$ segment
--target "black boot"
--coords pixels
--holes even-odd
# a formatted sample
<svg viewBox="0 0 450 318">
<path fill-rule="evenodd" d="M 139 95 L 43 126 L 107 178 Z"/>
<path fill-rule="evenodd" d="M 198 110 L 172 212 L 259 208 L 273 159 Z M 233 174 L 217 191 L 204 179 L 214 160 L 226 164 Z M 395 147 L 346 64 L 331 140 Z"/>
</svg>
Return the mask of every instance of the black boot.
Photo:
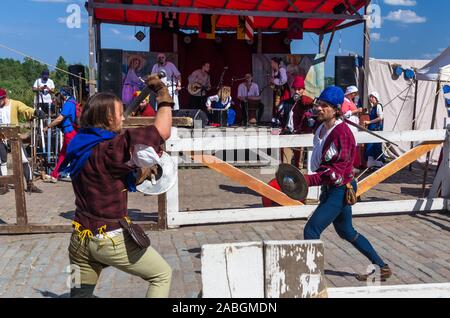
<svg viewBox="0 0 450 318">
<path fill-rule="evenodd" d="M 43 193 L 43 191 L 34 185 L 32 181 L 31 181 L 27 183 L 27 189 L 26 191 L 30 193 Z"/>
</svg>

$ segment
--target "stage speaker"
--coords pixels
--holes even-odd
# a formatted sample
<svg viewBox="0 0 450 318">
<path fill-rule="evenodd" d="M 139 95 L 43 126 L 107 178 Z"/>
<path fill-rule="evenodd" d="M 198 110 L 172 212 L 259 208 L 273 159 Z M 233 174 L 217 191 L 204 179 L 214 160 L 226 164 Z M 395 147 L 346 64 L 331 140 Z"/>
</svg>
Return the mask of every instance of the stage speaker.
<svg viewBox="0 0 450 318">
<path fill-rule="evenodd" d="M 69 65 L 68 68 L 68 72 L 70 73 L 68 79 L 68 84 L 70 87 L 75 89 L 75 95 L 79 100 L 80 98 L 80 89 L 83 96 L 87 96 L 88 92 L 86 84 L 86 80 L 82 80 L 77 76 L 81 76 L 82 78 L 86 78 L 85 69 L 86 68 L 82 65 L 76 64 L 78 65 Z"/>
<path fill-rule="evenodd" d="M 206 128 L 205 127 L 208 123 L 208 117 L 206 113 L 199 109 L 181 109 L 173 112 L 173 117 L 188 117 L 192 118 L 195 122 L 197 120 L 201 121 L 202 128 Z M 194 122 L 194 127 L 195 127 L 195 123 Z"/>
<path fill-rule="evenodd" d="M 122 92 L 122 59 L 123 51 L 116 49 L 102 49 L 100 52 L 99 75 L 99 92 L 107 92 L 112 93 L 121 98 Z"/>
<path fill-rule="evenodd" d="M 355 57 L 351 56 L 335 56 L 335 85 L 341 87 L 344 91 L 347 87 L 352 85 L 357 86 L 356 66 L 356 62 Z"/>
</svg>

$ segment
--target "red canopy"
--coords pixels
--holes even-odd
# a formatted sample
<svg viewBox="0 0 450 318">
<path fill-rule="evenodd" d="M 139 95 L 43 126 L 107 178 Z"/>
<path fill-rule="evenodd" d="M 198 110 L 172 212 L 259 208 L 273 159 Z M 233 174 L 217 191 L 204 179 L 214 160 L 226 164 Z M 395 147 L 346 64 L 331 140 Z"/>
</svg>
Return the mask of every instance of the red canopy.
<svg viewBox="0 0 450 318">
<path fill-rule="evenodd" d="M 155 26 L 162 23 L 161 11 L 179 12 L 179 23 L 181 28 L 192 29 L 197 29 L 199 24 L 199 14 L 209 13 L 219 15 L 215 30 L 235 30 L 238 22 L 238 15 L 254 15 L 255 30 L 260 29 L 264 31 L 274 31 L 287 30 L 289 17 L 302 17 L 304 21 L 304 31 L 317 33 L 330 31 L 347 19 L 362 19 L 357 12 L 361 8 L 366 4 L 367 0 L 252 0 L 216 0 L 212 1 L 204 0 L 128 0 L 91 0 L 90 3 L 93 9 L 93 14 L 96 21 L 102 23 L 108 23 Z"/>
</svg>

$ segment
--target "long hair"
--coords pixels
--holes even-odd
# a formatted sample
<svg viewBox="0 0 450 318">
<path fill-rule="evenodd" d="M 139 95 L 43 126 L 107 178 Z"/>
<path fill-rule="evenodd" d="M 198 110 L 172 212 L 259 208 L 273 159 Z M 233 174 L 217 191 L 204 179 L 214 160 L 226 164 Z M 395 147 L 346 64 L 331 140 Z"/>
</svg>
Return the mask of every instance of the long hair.
<svg viewBox="0 0 450 318">
<path fill-rule="evenodd" d="M 87 103 L 83 108 L 83 110 L 80 121 L 80 127 L 83 128 L 94 127 L 109 130 L 111 129 L 110 119 L 115 117 L 115 103 L 116 101 L 121 103 L 121 101 L 118 97 L 113 94 L 109 93 L 97 93 L 88 99 Z"/>
</svg>

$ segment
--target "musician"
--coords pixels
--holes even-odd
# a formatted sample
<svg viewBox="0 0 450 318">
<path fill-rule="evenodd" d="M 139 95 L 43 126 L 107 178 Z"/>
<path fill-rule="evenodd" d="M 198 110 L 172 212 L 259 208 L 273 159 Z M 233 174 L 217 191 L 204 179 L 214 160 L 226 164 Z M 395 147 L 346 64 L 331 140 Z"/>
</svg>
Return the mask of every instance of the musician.
<svg viewBox="0 0 450 318">
<path fill-rule="evenodd" d="M 195 90 L 189 90 L 189 108 L 206 110 L 205 108 L 207 97 L 206 93 L 211 89 L 211 84 L 209 72 L 210 72 L 210 62 L 205 62 L 200 69 L 193 72 L 188 78 L 188 83 L 190 87 L 195 87 Z"/>
<path fill-rule="evenodd" d="M 248 123 L 248 104 L 250 100 L 256 101 L 260 101 L 260 93 L 259 89 L 258 84 L 253 82 L 252 74 L 248 73 L 245 76 L 245 81 L 241 83 L 238 87 L 238 93 L 237 97 L 240 101 L 242 106 L 243 114 L 243 123 L 246 124 Z M 264 111 L 264 105 L 259 102 L 258 113 L 257 117 L 258 123 L 260 122 Z"/>
<path fill-rule="evenodd" d="M 277 118 L 282 128 L 282 134 L 305 134 L 312 133 L 318 124 L 313 114 L 313 99 L 305 95 L 305 82 L 303 77 L 298 75 L 294 77 L 292 85 L 293 96 L 290 98 L 282 102 L 278 108 Z M 290 163 L 299 168 L 303 168 L 303 158 L 304 152 L 303 148 L 299 148 L 290 150 L 286 148 L 282 150 L 283 158 L 288 163 Z"/>
<path fill-rule="evenodd" d="M 227 110 L 227 122 L 228 126 L 235 124 L 236 114 L 235 110 L 231 108 L 232 104 L 231 87 L 227 86 L 222 86 L 224 87 L 220 88 L 217 95 L 210 96 L 207 98 L 206 105 L 208 113 L 212 113 L 213 109 L 222 109 Z"/>
<path fill-rule="evenodd" d="M 341 109 L 344 99 L 344 93 L 340 87 L 332 86 L 325 89 L 317 99 L 315 107 L 318 120 L 322 123 L 315 133 L 313 153 L 311 159 L 311 166 L 313 173 L 305 176 L 308 186 L 322 186 L 322 192 L 319 205 L 309 218 L 304 228 L 304 240 L 319 240 L 322 232 L 332 223 L 339 236 L 350 243 L 375 265 L 379 266 L 380 270 L 379 274 L 382 281 L 387 279 L 392 275 L 392 271 L 375 250 L 368 240 L 354 229 L 352 222 L 352 207 L 345 198 L 347 186 L 352 186 L 356 193 L 357 185 L 354 178 L 352 165 L 356 149 L 354 136 L 348 126 L 341 119 Z M 366 282 L 375 272 L 368 274 L 356 274 L 355 279 Z"/>
<path fill-rule="evenodd" d="M 273 115 L 276 115 L 278 105 L 284 100 L 288 99 L 290 96 L 290 92 L 289 87 L 287 83 L 288 82 L 287 73 L 286 69 L 282 63 L 282 59 L 278 57 L 273 57 L 271 60 L 272 75 L 271 76 L 270 83 L 273 88 L 274 92 L 273 105 Z"/>
<path fill-rule="evenodd" d="M 163 53 L 159 53 L 157 57 L 157 63 L 153 65 L 151 73 L 154 74 L 158 73 L 163 70 L 167 77 L 162 78 L 163 83 L 164 83 L 168 86 L 169 92 L 175 104 L 173 110 L 179 110 L 179 104 L 178 95 L 181 88 L 181 74 L 177 68 L 172 62 L 168 61 L 166 55 Z"/>
</svg>

